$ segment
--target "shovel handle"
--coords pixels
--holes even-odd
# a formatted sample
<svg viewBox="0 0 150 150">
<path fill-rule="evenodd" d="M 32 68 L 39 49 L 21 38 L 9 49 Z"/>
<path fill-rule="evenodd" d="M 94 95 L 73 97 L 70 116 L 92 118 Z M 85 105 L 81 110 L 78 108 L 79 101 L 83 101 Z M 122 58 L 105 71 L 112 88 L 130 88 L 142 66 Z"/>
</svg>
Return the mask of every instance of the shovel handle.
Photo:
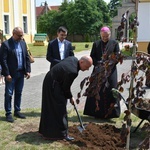
<svg viewBox="0 0 150 150">
<path fill-rule="evenodd" d="M 74 103 L 73 105 L 75 110 L 77 114 L 80 124 L 81 127 L 85 130 L 84 126 L 83 125 L 81 118 L 75 105 Z"/>
</svg>

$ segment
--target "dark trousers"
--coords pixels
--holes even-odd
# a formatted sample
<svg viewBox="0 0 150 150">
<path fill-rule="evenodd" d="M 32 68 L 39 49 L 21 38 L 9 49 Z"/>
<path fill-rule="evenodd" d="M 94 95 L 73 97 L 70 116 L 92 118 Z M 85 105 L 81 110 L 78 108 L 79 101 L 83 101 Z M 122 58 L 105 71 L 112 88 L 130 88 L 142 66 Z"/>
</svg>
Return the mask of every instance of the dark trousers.
<svg viewBox="0 0 150 150">
<path fill-rule="evenodd" d="M 4 103 L 6 114 L 7 115 L 11 114 L 12 106 L 11 102 L 12 102 L 13 91 L 14 93 L 14 112 L 20 111 L 21 110 L 20 108 L 21 100 L 22 92 L 24 84 L 24 73 L 20 71 L 18 71 L 15 77 L 13 77 L 11 82 L 6 81 L 6 78 L 5 81 L 5 101 Z"/>
</svg>

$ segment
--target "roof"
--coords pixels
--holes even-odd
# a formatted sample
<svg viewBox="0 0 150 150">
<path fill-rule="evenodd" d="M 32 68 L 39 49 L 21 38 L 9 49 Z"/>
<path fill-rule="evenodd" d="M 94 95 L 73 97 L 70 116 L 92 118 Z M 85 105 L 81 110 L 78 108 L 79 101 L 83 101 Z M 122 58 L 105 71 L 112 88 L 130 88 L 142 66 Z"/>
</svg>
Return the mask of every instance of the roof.
<svg viewBox="0 0 150 150">
<path fill-rule="evenodd" d="M 42 7 L 36 7 L 36 16 L 40 16 L 38 15 L 42 14 L 43 9 L 43 5 Z"/>
<path fill-rule="evenodd" d="M 36 17 L 37 17 L 43 14 L 44 12 L 45 14 L 46 8 L 45 6 L 38 6 L 40 7 L 36 7 Z M 48 8 L 48 11 L 53 10 L 54 10 L 58 11 L 60 6 L 60 5 L 56 6 L 50 6 L 46 7 Z"/>
<path fill-rule="evenodd" d="M 61 5 L 57 6 L 50 6 L 51 10 L 57 10 L 58 11 L 60 6 Z"/>
</svg>

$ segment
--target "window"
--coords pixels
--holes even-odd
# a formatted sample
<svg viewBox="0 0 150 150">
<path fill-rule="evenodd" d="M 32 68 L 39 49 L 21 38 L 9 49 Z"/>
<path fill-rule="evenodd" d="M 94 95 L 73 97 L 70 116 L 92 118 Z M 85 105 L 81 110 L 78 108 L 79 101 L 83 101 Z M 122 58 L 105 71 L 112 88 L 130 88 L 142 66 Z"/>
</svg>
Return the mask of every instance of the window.
<svg viewBox="0 0 150 150">
<path fill-rule="evenodd" d="M 24 33 L 28 33 L 27 24 L 27 17 L 25 16 L 23 16 L 23 27 Z"/>
<path fill-rule="evenodd" d="M 8 15 L 4 15 L 4 34 L 9 34 L 9 16 Z"/>
</svg>

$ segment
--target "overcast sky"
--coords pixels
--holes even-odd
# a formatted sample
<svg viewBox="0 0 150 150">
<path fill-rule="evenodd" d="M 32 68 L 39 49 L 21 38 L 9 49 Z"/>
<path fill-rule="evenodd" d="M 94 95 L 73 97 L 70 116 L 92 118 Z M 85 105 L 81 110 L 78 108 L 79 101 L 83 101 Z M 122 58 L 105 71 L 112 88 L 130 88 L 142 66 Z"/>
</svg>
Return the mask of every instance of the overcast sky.
<svg viewBox="0 0 150 150">
<path fill-rule="evenodd" d="M 51 6 L 58 5 L 62 5 L 60 4 L 64 1 L 62 0 L 47 0 L 48 5 Z M 36 2 L 36 6 L 40 6 L 42 2 L 44 5 L 45 0 L 35 0 Z M 103 0 L 108 3 L 109 2 L 111 1 L 109 0 Z"/>
</svg>

